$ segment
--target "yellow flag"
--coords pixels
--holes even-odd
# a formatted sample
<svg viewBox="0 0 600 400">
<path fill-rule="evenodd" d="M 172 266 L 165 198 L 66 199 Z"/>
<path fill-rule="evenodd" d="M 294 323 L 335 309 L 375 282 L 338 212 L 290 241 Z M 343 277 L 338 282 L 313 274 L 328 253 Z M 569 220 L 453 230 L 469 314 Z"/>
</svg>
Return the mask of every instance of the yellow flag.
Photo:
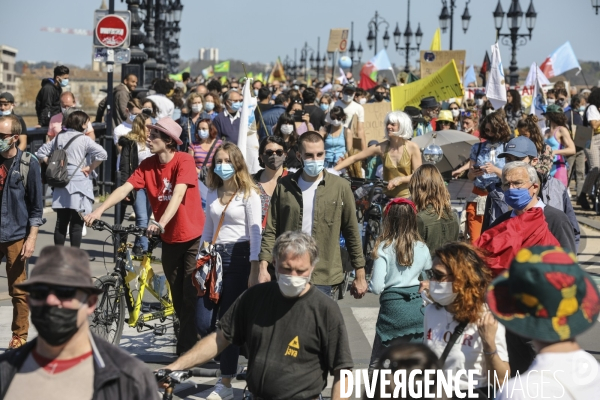
<svg viewBox="0 0 600 400">
<path fill-rule="evenodd" d="M 275 81 L 286 81 L 287 79 L 284 70 L 283 66 L 279 58 L 278 58 L 269 76 L 268 81 L 269 84 Z"/>
<path fill-rule="evenodd" d="M 255 81 L 259 81 L 263 82 L 264 78 L 263 80 L 263 73 L 261 72 L 256 75 L 254 79 Z"/>
<path fill-rule="evenodd" d="M 430 96 L 435 97 L 437 101 L 441 101 L 456 97 L 462 97 L 464 92 L 456 66 L 455 61 L 452 60 L 437 72 L 415 82 L 401 86 L 394 87 L 390 90 L 392 106 L 392 111 L 402 110 L 407 106 L 414 106 L 418 107 L 422 98 Z"/>
<path fill-rule="evenodd" d="M 435 32 L 431 43 L 430 50 L 434 51 L 438 51 L 442 50 L 441 37 L 441 32 L 439 27 L 438 27 Z"/>
</svg>

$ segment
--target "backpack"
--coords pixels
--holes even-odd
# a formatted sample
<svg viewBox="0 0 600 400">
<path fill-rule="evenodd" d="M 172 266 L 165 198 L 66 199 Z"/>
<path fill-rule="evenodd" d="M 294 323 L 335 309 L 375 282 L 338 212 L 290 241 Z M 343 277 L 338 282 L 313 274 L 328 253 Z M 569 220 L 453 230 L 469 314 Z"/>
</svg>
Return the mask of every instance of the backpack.
<svg viewBox="0 0 600 400">
<path fill-rule="evenodd" d="M 66 151 L 67 149 L 74 140 L 85 135 L 79 134 L 70 139 L 65 146 L 59 149 L 57 147 L 58 134 L 56 137 L 52 152 L 48 159 L 48 166 L 45 174 L 47 183 L 49 186 L 57 188 L 63 188 L 67 186 L 73 176 L 74 175 L 69 176 L 67 168 L 68 162 L 68 157 Z M 85 160 L 85 156 L 76 168 L 79 169 Z"/>
<path fill-rule="evenodd" d="M 20 175 L 24 186 L 25 190 L 27 189 L 28 177 L 32 155 L 31 153 L 27 152 L 23 152 L 21 156 L 19 168 Z"/>
</svg>

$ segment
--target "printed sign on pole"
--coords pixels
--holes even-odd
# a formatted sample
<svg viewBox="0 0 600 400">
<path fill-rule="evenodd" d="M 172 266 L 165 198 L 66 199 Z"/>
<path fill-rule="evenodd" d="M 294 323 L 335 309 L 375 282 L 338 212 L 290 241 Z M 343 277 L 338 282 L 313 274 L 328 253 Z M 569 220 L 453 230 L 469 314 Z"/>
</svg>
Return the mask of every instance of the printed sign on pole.
<svg viewBox="0 0 600 400">
<path fill-rule="evenodd" d="M 337 51 L 341 52 L 345 52 L 347 48 L 349 29 L 345 28 L 335 28 L 330 30 L 330 34 L 327 48 L 327 52 L 333 52 Z"/>
<path fill-rule="evenodd" d="M 130 11 L 117 11 L 113 14 L 108 14 L 108 10 L 96 10 L 94 13 L 94 45 L 98 47 L 115 48 L 127 48 L 130 46 L 131 16 Z"/>
<path fill-rule="evenodd" d="M 421 79 L 433 74 L 445 66 L 451 61 L 454 60 L 460 77 L 463 77 L 465 73 L 465 66 L 466 50 L 460 50 L 435 51 L 425 50 L 421 50 L 420 61 L 420 67 Z"/>
</svg>

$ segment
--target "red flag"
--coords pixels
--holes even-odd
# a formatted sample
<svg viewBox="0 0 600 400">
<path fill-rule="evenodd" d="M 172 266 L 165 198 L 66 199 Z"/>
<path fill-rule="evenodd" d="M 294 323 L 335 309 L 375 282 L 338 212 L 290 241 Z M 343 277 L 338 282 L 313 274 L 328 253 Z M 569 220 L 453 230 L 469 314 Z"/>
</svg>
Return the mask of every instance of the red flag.
<svg viewBox="0 0 600 400">
<path fill-rule="evenodd" d="M 540 69 L 547 78 L 551 78 L 555 76 L 551 57 L 549 57 L 540 65 Z"/>
<path fill-rule="evenodd" d="M 488 52 L 486 51 L 483 63 L 480 69 L 479 76 L 482 78 L 483 82 L 483 86 L 486 86 L 486 73 L 489 71 L 491 63 Z"/>
<path fill-rule="evenodd" d="M 370 76 L 375 70 L 376 72 L 376 67 L 371 62 L 367 62 L 362 68 L 360 74 L 360 81 L 358 87 L 365 90 L 369 90 L 377 86 L 377 82 L 373 81 Z"/>
<path fill-rule="evenodd" d="M 520 249 L 531 247 L 535 245 L 554 246 L 561 246 L 558 241 L 549 230 L 542 208 L 535 207 L 518 216 L 513 217 L 484 232 L 474 245 L 487 252 L 488 256 L 488 264 L 492 270 L 494 277 L 497 276 L 509 268 L 510 264 Z"/>
</svg>

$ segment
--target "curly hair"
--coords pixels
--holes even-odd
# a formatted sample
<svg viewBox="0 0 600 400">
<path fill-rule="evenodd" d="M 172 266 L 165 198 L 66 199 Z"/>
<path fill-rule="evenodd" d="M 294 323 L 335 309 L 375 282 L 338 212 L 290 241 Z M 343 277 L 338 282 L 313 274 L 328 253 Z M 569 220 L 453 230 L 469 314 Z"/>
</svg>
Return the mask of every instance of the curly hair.
<svg viewBox="0 0 600 400">
<path fill-rule="evenodd" d="M 557 126 L 561 126 L 567 128 L 567 119 L 566 115 L 562 112 L 547 112 L 545 115 L 546 120 L 548 120 L 553 123 Z"/>
<path fill-rule="evenodd" d="M 492 279 L 492 273 L 481 250 L 470 244 L 462 242 L 451 242 L 436 250 L 433 265 L 439 262 L 446 266 L 452 273 L 454 277 L 453 285 L 453 290 L 457 295 L 454 303 L 456 305 L 453 318 L 459 322 L 475 323 L 481 315 L 485 302 L 485 293 Z"/>
<path fill-rule="evenodd" d="M 379 258 L 379 247 L 383 242 L 384 248 L 394 245 L 397 265 L 411 267 L 414 261 L 414 246 L 417 241 L 423 241 L 418 233 L 417 218 L 415 212 L 410 204 L 393 204 L 383 218 L 382 234 L 378 237 L 372 252 L 373 259 Z"/>
<path fill-rule="evenodd" d="M 518 121 L 517 128 L 519 132 L 519 135 L 527 137 L 535 144 L 538 154 L 542 154 L 545 147 L 545 143 L 544 138 L 539 128 L 538 124 L 539 120 L 536 115 L 532 114 L 525 117 L 525 118 Z"/>
<path fill-rule="evenodd" d="M 510 128 L 506 121 L 504 112 L 500 110 L 492 113 L 484 118 L 483 119 L 480 124 L 479 130 L 481 138 L 485 139 L 493 143 L 505 143 L 509 141 L 511 137 L 511 133 Z M 485 126 L 490 123 L 491 128 L 491 132 L 486 132 Z"/>
<path fill-rule="evenodd" d="M 419 211 L 426 210 L 430 204 L 433 208 L 434 212 L 438 215 L 438 220 L 442 218 L 449 219 L 452 211 L 450 200 L 450 195 L 447 189 L 444 181 L 437 167 L 431 164 L 424 164 L 414 171 L 409 183 L 409 188 L 412 199 Z"/>
</svg>

